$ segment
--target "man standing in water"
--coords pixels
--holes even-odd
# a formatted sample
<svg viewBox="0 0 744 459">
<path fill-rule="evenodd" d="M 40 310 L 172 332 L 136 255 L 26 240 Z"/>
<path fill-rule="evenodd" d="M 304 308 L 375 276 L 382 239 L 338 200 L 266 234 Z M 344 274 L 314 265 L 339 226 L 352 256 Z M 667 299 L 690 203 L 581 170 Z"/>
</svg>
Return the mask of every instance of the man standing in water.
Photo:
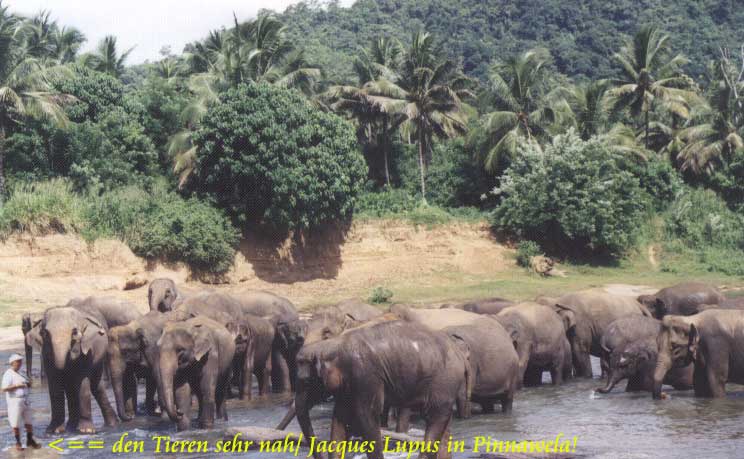
<svg viewBox="0 0 744 459">
<path fill-rule="evenodd" d="M 32 411 L 28 399 L 29 389 L 31 386 L 31 382 L 19 372 L 23 363 L 23 357 L 18 354 L 13 354 L 9 359 L 10 368 L 3 374 L 1 389 L 6 393 L 6 397 L 9 422 L 12 428 L 16 441 L 16 450 L 22 451 L 23 449 L 20 438 L 20 430 L 19 425 L 23 422 L 27 435 L 27 446 L 38 450 L 41 446 L 35 442 L 33 437 L 32 422 Z"/>
</svg>

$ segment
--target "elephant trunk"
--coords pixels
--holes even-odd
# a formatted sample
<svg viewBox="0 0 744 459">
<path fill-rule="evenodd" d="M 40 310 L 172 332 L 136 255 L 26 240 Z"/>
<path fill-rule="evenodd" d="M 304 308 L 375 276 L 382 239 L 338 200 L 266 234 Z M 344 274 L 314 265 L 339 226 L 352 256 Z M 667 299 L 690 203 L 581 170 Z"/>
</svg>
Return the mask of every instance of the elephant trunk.
<svg viewBox="0 0 744 459">
<path fill-rule="evenodd" d="M 55 368 L 60 371 L 64 370 L 67 363 L 68 357 L 71 350 L 71 344 L 68 337 L 64 337 L 68 339 L 61 339 L 57 338 L 52 340 L 52 346 L 53 360 Z"/>
<path fill-rule="evenodd" d="M 607 378 L 607 382 L 605 387 L 597 388 L 596 390 L 598 393 L 605 394 L 609 393 L 619 381 L 623 379 L 623 377 L 619 375 L 616 370 L 611 368 L 608 372 Z"/>
<path fill-rule="evenodd" d="M 125 400 L 123 388 L 123 382 L 126 370 L 126 365 L 123 360 L 117 341 L 112 341 L 109 346 L 108 353 L 108 365 L 110 373 L 110 379 L 116 403 L 117 413 L 122 421 L 129 421 L 133 418 L 127 414 L 125 406 Z"/>
<path fill-rule="evenodd" d="M 653 376 L 653 389 L 652 394 L 654 399 L 661 399 L 662 397 L 661 391 L 662 385 L 666 375 L 672 366 L 672 360 L 666 352 L 660 352 L 657 359 Z"/>
<path fill-rule="evenodd" d="M 293 401 L 284 417 L 277 426 L 275 430 L 285 430 L 289 423 L 295 418 L 296 412 L 295 402 Z"/>
<path fill-rule="evenodd" d="M 293 405 L 282 422 L 282 425 L 286 419 L 287 425 L 291 419 L 290 415 L 291 411 L 295 411 L 299 425 L 304 436 L 308 440 L 316 436 L 310 419 L 309 412 L 313 405 L 310 393 L 312 389 L 299 382 L 298 383 L 298 388 L 296 392 L 295 400 Z M 319 452 L 315 450 L 314 455 L 314 459 L 323 459 L 323 455 Z"/>
<path fill-rule="evenodd" d="M 174 390 L 175 366 L 176 356 L 168 354 L 161 353 L 159 361 L 158 375 L 158 386 L 159 400 L 162 400 L 161 407 L 165 410 L 172 422 L 178 422 L 183 415 L 177 412 L 174 399 Z"/>
</svg>

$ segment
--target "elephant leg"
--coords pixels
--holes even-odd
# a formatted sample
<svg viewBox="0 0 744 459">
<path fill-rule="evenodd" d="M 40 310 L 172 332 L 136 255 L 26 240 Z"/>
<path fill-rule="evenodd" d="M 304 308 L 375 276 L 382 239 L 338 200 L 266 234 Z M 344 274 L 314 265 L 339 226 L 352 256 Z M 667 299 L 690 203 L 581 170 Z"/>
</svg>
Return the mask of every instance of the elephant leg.
<svg viewBox="0 0 744 459">
<path fill-rule="evenodd" d="M 410 420 L 412 413 L 412 409 L 407 407 L 403 407 L 398 409 L 398 414 L 396 422 L 396 432 L 403 433 L 409 432 L 410 424 Z"/>
<path fill-rule="evenodd" d="M 390 411 L 391 407 L 387 399 L 384 401 L 383 406 L 382 412 L 380 418 L 380 426 L 383 428 L 387 429 L 389 425 L 389 419 Z"/>
<path fill-rule="evenodd" d="M 177 430 L 179 431 L 188 430 L 191 425 L 191 409 L 192 393 L 190 383 L 183 383 L 175 388 L 175 399 L 177 410 L 180 414 L 180 417 L 177 423 Z"/>
<path fill-rule="evenodd" d="M 350 414 L 351 406 L 351 401 L 348 397 L 338 396 L 334 405 L 333 413 L 331 422 L 330 437 L 330 441 L 342 442 L 347 440 L 349 432 L 346 427 L 351 424 L 351 418 Z M 335 453 L 328 453 L 328 459 L 334 459 Z M 381 454 L 377 459 L 382 459 Z"/>
<path fill-rule="evenodd" d="M 379 420 L 384 405 L 383 400 L 384 396 L 382 388 L 378 390 L 366 391 L 353 399 L 352 415 L 354 416 L 356 426 L 359 434 L 363 440 L 372 442 L 376 445 L 382 445 L 382 440 Z M 382 448 L 375 448 L 375 452 L 368 454 L 368 458 L 383 458 Z"/>
<path fill-rule="evenodd" d="M 81 414 L 80 413 L 80 403 L 81 381 L 78 368 L 73 375 L 65 379 L 65 396 L 67 400 L 68 413 L 67 428 L 66 426 L 67 431 L 73 432 L 78 429 Z"/>
<path fill-rule="evenodd" d="M 481 400 L 477 403 L 481 406 L 482 413 L 487 414 L 494 413 L 494 404 L 493 400 L 487 399 L 483 399 L 485 400 Z"/>
<path fill-rule="evenodd" d="M 133 417 L 136 415 L 137 405 L 137 377 L 135 369 L 130 366 L 125 370 L 123 378 L 123 385 L 125 404 L 125 408 L 127 416 Z"/>
<path fill-rule="evenodd" d="M 218 380 L 217 370 L 212 362 L 209 362 L 202 370 L 200 382 L 200 390 L 201 394 L 199 423 L 201 428 L 208 429 L 213 428 L 216 410 L 216 402 L 215 398 L 217 390 Z"/>
<path fill-rule="evenodd" d="M 145 407 L 146 414 L 150 416 L 158 416 L 161 414 L 157 409 L 157 404 L 155 401 L 155 396 L 157 389 L 157 384 L 151 372 L 149 370 L 145 378 L 146 384 Z"/>
<path fill-rule="evenodd" d="M 231 385 L 232 376 L 232 372 L 229 372 L 221 378 L 217 385 L 215 393 L 215 398 L 217 417 L 227 422 L 228 418 L 225 401 L 226 399 L 226 388 Z"/>
<path fill-rule="evenodd" d="M 561 385 L 563 382 L 563 367 L 562 363 L 556 363 L 550 368 L 551 382 L 552 385 Z"/>
<path fill-rule="evenodd" d="M 291 386 L 289 375 L 289 370 L 286 359 L 279 350 L 272 350 L 272 370 L 271 375 L 273 392 L 285 392 L 290 390 Z"/>
<path fill-rule="evenodd" d="M 636 392 L 645 390 L 644 387 L 643 376 L 638 374 L 634 374 L 628 377 L 628 382 L 626 386 L 626 392 Z"/>
<path fill-rule="evenodd" d="M 527 367 L 524 377 L 524 386 L 528 387 L 532 387 L 541 385 L 542 379 L 542 368 L 531 366 L 533 367 Z"/>
<path fill-rule="evenodd" d="M 590 353 L 577 344 L 572 344 L 572 352 L 573 362 L 577 377 L 592 378 L 593 374 L 591 364 Z"/>
<path fill-rule="evenodd" d="M 65 386 L 62 380 L 62 373 L 51 371 L 46 371 L 49 376 L 48 388 L 51 405 L 51 420 L 46 429 L 46 434 L 59 433 L 63 433 L 65 430 L 64 426 L 65 418 Z"/>
<path fill-rule="evenodd" d="M 694 393 L 696 397 L 712 397 L 712 392 L 709 383 L 706 368 L 701 365 L 695 364 L 693 378 Z"/>
<path fill-rule="evenodd" d="M 114 409 L 110 403 L 102 376 L 99 371 L 99 373 L 93 375 L 93 376 L 90 380 L 92 392 L 101 411 L 105 426 L 113 426 L 117 425 L 117 417 Z M 135 396 L 136 394 L 136 377 L 132 375 L 134 386 Z M 136 396 L 134 402 L 136 407 Z"/>
<path fill-rule="evenodd" d="M 503 395 L 501 399 L 502 413 L 510 413 L 512 410 L 514 395 L 514 390 L 509 390 Z"/>
<path fill-rule="evenodd" d="M 82 433 L 90 434 L 95 433 L 95 430 L 92 419 L 92 411 L 91 402 L 92 396 L 90 375 L 86 375 L 81 378 L 79 389 L 79 417 L 78 430 Z"/>
<path fill-rule="evenodd" d="M 450 407 L 446 407 L 426 414 L 426 425 L 424 438 L 424 442 L 440 442 L 440 446 L 446 447 L 446 443 L 442 442 L 444 435 L 449 429 L 449 425 L 451 421 L 452 412 Z M 437 459 L 439 453 L 433 452 L 424 453 L 423 452 L 419 455 L 419 459 Z"/>
<path fill-rule="evenodd" d="M 723 358 L 713 358 L 706 362 L 706 375 L 708 382 L 708 386 L 710 389 L 710 396 L 714 398 L 722 398 L 726 396 L 725 384 L 728 378 L 729 368 L 729 363 L 728 354 Z"/>
</svg>

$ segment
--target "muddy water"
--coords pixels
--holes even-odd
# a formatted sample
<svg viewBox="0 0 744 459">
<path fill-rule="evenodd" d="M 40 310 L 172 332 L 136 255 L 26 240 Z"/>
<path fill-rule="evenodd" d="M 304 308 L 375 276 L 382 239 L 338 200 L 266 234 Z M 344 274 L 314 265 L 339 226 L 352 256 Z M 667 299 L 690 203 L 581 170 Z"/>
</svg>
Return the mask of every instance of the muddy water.
<svg viewBox="0 0 744 459">
<path fill-rule="evenodd" d="M 573 381 L 559 387 L 546 386 L 526 389 L 517 394 L 512 414 L 474 415 L 470 420 L 454 420 L 452 435 L 457 439 L 464 439 L 470 451 L 475 436 L 489 436 L 501 440 L 552 440 L 561 432 L 566 439 L 577 437 L 575 457 L 590 458 L 677 458 L 686 456 L 700 458 L 744 458 L 744 387 L 728 385 L 729 396 L 722 400 L 695 399 L 691 392 L 669 391 L 671 399 L 659 402 L 652 401 L 649 393 L 627 394 L 622 392 L 623 383 L 611 395 L 599 395 L 592 390 L 602 384 L 598 379 Z M 176 439 L 207 439 L 213 445 L 230 425 L 247 425 L 275 427 L 285 412 L 289 397 L 275 395 L 264 399 L 250 402 L 228 401 L 230 421 L 218 422 L 214 430 L 177 433 L 166 417 L 159 419 L 140 417 L 131 422 L 92 436 L 67 435 L 65 439 L 104 440 L 104 450 L 68 450 L 59 454 L 48 449 L 30 453 L 26 457 L 65 457 L 103 459 L 117 457 L 205 458 L 226 456 L 214 454 L 154 454 L 154 444 L 149 437 L 165 433 Z M 49 419 L 49 406 L 46 388 L 37 386 L 33 389 L 32 404 L 36 411 L 34 426 L 41 433 Z M 132 456 L 111 453 L 111 446 L 126 431 L 130 438 L 145 440 L 145 453 Z M 327 439 L 331 405 L 327 404 L 313 409 L 313 422 L 320 437 Z M 9 451 L 13 441 L 3 415 L 0 437 L 0 455 L 7 457 L 22 457 Z M 292 458 L 292 454 L 236 453 L 231 457 Z M 420 420 L 414 420 L 413 433 L 422 433 L 423 426 Z M 480 455 L 470 452 L 456 454 L 456 457 L 475 457 Z M 97 427 L 103 424 L 94 404 Z M 0 362 L 6 362 L 9 353 L 0 353 Z M 598 361 L 593 358 L 594 371 L 598 373 Z M 294 421 L 288 429 L 300 431 Z M 45 444 L 55 438 L 42 437 Z M 3 397 L 0 407 L 4 414 L 5 405 Z M 307 454 L 307 449 L 300 451 L 300 458 Z M 402 457 L 390 454 L 389 459 Z"/>
</svg>

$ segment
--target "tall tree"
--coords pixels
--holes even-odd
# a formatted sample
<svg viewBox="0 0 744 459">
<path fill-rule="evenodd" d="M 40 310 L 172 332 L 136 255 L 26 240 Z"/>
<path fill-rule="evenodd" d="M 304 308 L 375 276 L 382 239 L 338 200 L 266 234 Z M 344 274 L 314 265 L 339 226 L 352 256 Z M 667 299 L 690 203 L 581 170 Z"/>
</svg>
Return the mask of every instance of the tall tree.
<svg viewBox="0 0 744 459">
<path fill-rule="evenodd" d="M 69 97 L 53 91 L 48 78 L 55 73 L 61 73 L 64 69 L 43 67 L 38 59 L 27 54 L 22 42 L 23 34 L 19 32 L 20 23 L 0 1 L 0 202 L 5 194 L 5 174 L 4 167 L 6 135 L 11 127 L 25 117 L 47 119 L 58 124 L 65 124 L 67 120 L 62 105 Z"/>
<path fill-rule="evenodd" d="M 650 148 L 650 113 L 655 107 L 659 107 L 672 114 L 683 119 L 688 119 L 690 115 L 690 103 L 695 99 L 694 82 L 682 72 L 681 68 L 687 61 L 680 53 L 669 59 L 669 35 L 661 32 L 654 26 L 643 26 L 613 57 L 619 67 L 619 76 L 611 81 L 612 87 L 607 93 L 608 107 L 615 111 L 628 110 L 633 117 L 641 118 L 646 148 Z"/>
<path fill-rule="evenodd" d="M 477 137 L 486 139 L 479 146 L 486 170 L 493 172 L 497 169 L 499 164 L 515 155 L 521 141 L 539 143 L 550 138 L 549 126 L 571 116 L 568 107 L 558 91 L 554 94 L 549 94 L 547 85 L 549 74 L 548 69 L 551 59 L 549 51 L 543 48 L 537 48 L 514 56 L 503 62 L 497 62 L 491 67 L 490 80 L 487 95 L 496 110 L 485 115 L 481 122 Z M 586 93 L 576 93 L 577 104 L 584 104 L 583 108 L 577 110 L 595 110 Z M 596 116 L 596 113 L 586 112 L 584 118 Z M 583 129 L 591 130 L 596 128 L 587 124 Z"/>
<path fill-rule="evenodd" d="M 83 64 L 95 70 L 106 73 L 118 78 L 123 74 L 125 67 L 124 63 L 135 47 L 133 47 L 120 54 L 117 48 L 117 38 L 113 36 L 106 36 L 99 44 L 96 50 L 92 53 L 84 55 L 82 59 Z"/>
<path fill-rule="evenodd" d="M 414 33 L 411 44 L 403 58 L 399 86 L 405 90 L 407 103 L 403 110 L 409 130 L 417 140 L 418 148 L 422 199 L 426 203 L 426 186 L 425 182 L 426 164 L 434 137 L 449 138 L 464 134 L 467 130 L 467 117 L 462 99 L 466 97 L 474 97 L 468 88 L 471 82 L 458 71 L 455 62 L 445 58 L 440 48 L 435 44 L 434 37 L 429 33 L 421 31 Z"/>
<path fill-rule="evenodd" d="M 683 170 L 690 169 L 697 174 L 704 170 L 711 172 L 716 164 L 731 157 L 734 152 L 744 149 L 744 44 L 741 49 L 740 62 L 736 62 L 729 50 L 721 49 L 721 59 L 714 65 L 714 78 L 709 106 L 705 106 L 698 117 L 701 122 L 682 130 L 681 136 L 687 144 L 680 150 L 678 157 Z"/>
</svg>

